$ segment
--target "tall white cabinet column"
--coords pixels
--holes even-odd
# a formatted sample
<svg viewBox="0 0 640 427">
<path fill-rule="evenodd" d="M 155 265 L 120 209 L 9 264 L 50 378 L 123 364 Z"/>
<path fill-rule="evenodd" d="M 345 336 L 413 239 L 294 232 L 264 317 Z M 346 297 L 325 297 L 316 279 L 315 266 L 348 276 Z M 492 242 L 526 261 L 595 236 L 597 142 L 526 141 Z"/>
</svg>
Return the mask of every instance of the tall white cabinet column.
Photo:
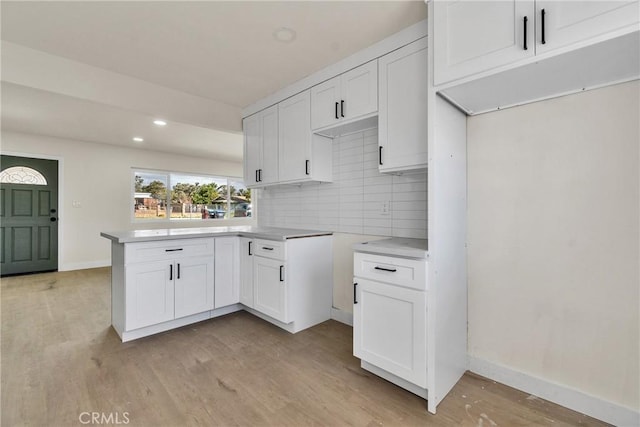
<svg viewBox="0 0 640 427">
<path fill-rule="evenodd" d="M 428 57 L 428 101 L 427 122 L 431 124 L 428 128 L 428 261 L 429 265 L 427 279 L 430 294 L 427 300 L 427 367 L 428 411 L 435 413 L 436 407 L 457 382 L 467 369 L 467 281 L 466 258 L 467 201 L 466 156 L 466 115 L 437 95 L 434 86 L 434 57 L 432 53 Z M 433 26 L 428 28 L 429 51 L 433 52 Z M 428 2 L 428 14 L 433 15 L 434 2 Z"/>
</svg>

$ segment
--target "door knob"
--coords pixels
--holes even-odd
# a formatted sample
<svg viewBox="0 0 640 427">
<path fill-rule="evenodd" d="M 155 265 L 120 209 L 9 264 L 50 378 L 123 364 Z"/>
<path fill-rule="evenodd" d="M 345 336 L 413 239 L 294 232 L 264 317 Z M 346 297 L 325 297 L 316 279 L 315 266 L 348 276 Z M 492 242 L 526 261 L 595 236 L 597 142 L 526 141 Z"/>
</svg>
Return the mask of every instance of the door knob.
<svg viewBox="0 0 640 427">
<path fill-rule="evenodd" d="M 57 218 L 55 217 L 50 217 L 50 221 L 52 222 L 56 222 L 57 220 Z"/>
</svg>

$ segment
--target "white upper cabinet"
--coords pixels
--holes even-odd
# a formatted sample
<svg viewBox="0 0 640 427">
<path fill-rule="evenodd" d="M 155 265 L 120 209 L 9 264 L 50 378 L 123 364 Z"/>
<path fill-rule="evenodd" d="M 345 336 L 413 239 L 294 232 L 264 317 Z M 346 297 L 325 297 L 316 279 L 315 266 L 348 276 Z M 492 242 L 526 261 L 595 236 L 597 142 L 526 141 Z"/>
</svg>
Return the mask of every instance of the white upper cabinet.
<svg viewBox="0 0 640 427">
<path fill-rule="evenodd" d="M 311 142 L 310 121 L 310 94 L 307 90 L 278 104 L 279 116 L 279 142 L 278 146 L 279 158 L 279 178 L 281 182 L 291 181 L 303 179 L 310 173 Z"/>
<path fill-rule="evenodd" d="M 310 91 L 307 90 L 283 101 L 278 104 L 279 125 L 278 132 L 278 146 L 279 182 L 332 181 L 331 155 L 331 139 L 316 135 L 312 135 L 310 124 Z"/>
<path fill-rule="evenodd" d="M 340 95 L 341 97 L 340 85 L 341 81 L 340 76 L 338 76 L 317 85 L 311 88 L 311 100 L 312 104 L 311 115 L 311 124 L 313 130 L 323 128 L 336 123 L 340 120 Z"/>
<path fill-rule="evenodd" d="M 623 30 L 640 22 L 638 0 L 614 1 L 505 0 L 501 1 L 452 1 L 435 1 L 434 7 L 434 85 L 438 85 L 503 66 L 562 47 L 599 38 L 614 37 L 618 30 Z"/>
<path fill-rule="evenodd" d="M 614 1 L 575 1 L 539 0 L 535 2 L 536 8 L 536 30 L 537 34 L 536 45 L 536 53 L 541 53 L 616 31 L 640 22 L 640 9 L 638 0 Z"/>
<path fill-rule="evenodd" d="M 437 85 L 526 58 L 534 55 L 533 41 L 534 29 L 534 1 L 506 0 L 504 1 L 434 1 L 434 84 Z"/>
<path fill-rule="evenodd" d="M 342 118 L 346 120 L 356 119 L 363 116 L 374 113 L 378 110 L 378 88 L 377 61 L 374 60 L 347 72 L 341 75 L 341 87 L 342 89 L 340 110 Z"/>
<path fill-rule="evenodd" d="M 263 151 L 262 144 L 260 122 L 259 120 L 260 112 L 243 119 L 244 153 L 244 181 L 246 185 L 250 187 L 258 182 L 258 171 L 262 164 L 262 155 Z"/>
<path fill-rule="evenodd" d="M 392 172 L 427 168 L 427 39 L 423 38 L 419 40 L 379 58 L 379 117 L 378 121 L 379 143 L 379 172 Z"/>
<path fill-rule="evenodd" d="M 373 60 L 311 88 L 311 129 L 315 130 L 330 127 L 362 118 L 376 113 L 378 109 L 377 77 L 377 61 Z"/>
<path fill-rule="evenodd" d="M 276 105 L 243 119 L 244 149 L 244 179 L 247 186 L 251 188 L 273 183 L 278 182 L 278 107 Z"/>
</svg>

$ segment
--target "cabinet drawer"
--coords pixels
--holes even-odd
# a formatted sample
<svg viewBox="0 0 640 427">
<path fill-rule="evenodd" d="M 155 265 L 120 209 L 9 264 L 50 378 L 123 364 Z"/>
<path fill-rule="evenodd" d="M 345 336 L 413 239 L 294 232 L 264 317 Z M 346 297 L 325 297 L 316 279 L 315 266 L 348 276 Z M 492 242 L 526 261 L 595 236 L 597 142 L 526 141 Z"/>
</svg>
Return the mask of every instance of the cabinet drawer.
<svg viewBox="0 0 640 427">
<path fill-rule="evenodd" d="M 254 246 L 253 251 L 254 255 L 260 256 L 273 259 L 281 260 L 285 260 L 285 242 L 273 241 L 256 239 L 254 242 Z"/>
<path fill-rule="evenodd" d="M 397 285 L 418 290 L 427 290 L 426 277 L 426 268 L 427 264 L 426 260 L 419 260 L 354 252 L 354 276 Z"/>
<path fill-rule="evenodd" d="M 214 253 L 214 238 L 194 238 L 188 239 L 167 240 L 151 242 L 131 243 L 125 244 L 125 264 L 150 261 L 170 260 L 182 257 L 203 256 L 209 255 L 213 257 Z"/>
</svg>

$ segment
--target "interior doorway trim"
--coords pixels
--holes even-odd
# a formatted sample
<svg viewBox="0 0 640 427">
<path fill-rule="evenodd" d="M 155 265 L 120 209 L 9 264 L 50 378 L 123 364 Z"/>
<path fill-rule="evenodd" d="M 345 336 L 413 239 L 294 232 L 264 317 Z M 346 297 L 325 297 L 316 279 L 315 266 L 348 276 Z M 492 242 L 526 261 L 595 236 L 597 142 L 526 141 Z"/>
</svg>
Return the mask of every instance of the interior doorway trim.
<svg viewBox="0 0 640 427">
<path fill-rule="evenodd" d="M 63 247 L 64 247 L 65 225 L 65 217 L 64 190 L 64 158 L 60 156 L 54 156 L 45 154 L 8 151 L 3 150 L 1 154 L 10 156 L 34 158 L 35 159 L 54 160 L 58 161 L 58 219 L 59 223 L 58 228 L 58 271 L 64 271 L 65 262 Z"/>
</svg>

